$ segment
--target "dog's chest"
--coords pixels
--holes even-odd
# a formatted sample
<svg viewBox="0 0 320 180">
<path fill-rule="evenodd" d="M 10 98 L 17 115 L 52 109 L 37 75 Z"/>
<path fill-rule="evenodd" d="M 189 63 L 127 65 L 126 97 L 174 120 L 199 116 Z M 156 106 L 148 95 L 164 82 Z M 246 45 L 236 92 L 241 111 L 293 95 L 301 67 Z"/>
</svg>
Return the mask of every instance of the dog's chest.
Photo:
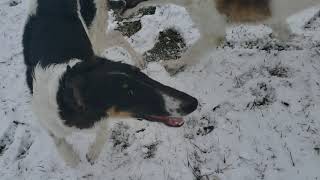
<svg viewBox="0 0 320 180">
<path fill-rule="evenodd" d="M 56 99 L 60 81 L 61 76 L 64 74 L 68 65 L 74 65 L 78 60 L 72 61 L 66 64 L 55 65 L 44 68 L 39 65 L 36 66 L 34 72 L 33 90 L 32 105 L 33 112 L 35 113 L 37 119 L 41 124 L 43 126 L 53 132 L 57 132 L 62 135 L 70 134 L 72 130 L 64 125 L 63 121 L 59 115 L 59 107 L 57 103 L 57 99 Z"/>
</svg>

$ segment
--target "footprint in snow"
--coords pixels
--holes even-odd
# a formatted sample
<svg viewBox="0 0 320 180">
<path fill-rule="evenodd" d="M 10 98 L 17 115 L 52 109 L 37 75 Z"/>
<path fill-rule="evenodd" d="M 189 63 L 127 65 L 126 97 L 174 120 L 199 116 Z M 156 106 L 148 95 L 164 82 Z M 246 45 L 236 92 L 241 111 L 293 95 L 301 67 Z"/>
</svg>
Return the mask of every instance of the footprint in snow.
<svg viewBox="0 0 320 180">
<path fill-rule="evenodd" d="M 21 139 L 20 146 L 19 144 L 18 151 L 16 157 L 17 161 L 18 160 L 25 158 L 28 155 L 29 151 L 30 148 L 33 143 L 33 138 L 32 140 L 31 134 L 29 130 L 25 130 L 25 134 L 24 135 Z"/>
<path fill-rule="evenodd" d="M 9 146 L 13 143 L 15 134 L 18 124 L 13 122 L 12 122 L 3 134 L 0 139 L 0 157 L 8 150 Z"/>
</svg>

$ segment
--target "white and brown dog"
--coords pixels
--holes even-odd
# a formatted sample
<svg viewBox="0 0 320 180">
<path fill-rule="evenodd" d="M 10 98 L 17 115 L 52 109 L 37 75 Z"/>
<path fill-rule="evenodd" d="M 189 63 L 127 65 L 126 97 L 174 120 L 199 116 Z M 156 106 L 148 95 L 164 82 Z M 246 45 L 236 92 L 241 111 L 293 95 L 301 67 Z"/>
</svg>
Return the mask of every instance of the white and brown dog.
<svg viewBox="0 0 320 180">
<path fill-rule="evenodd" d="M 171 3 L 185 7 L 195 24 L 199 29 L 201 36 L 199 40 L 192 46 L 182 58 L 181 61 L 176 61 L 166 64 L 172 68 L 183 66 L 183 64 L 191 64 L 201 57 L 203 53 L 213 48 L 217 47 L 225 36 L 226 27 L 231 23 L 256 23 L 254 24 L 261 23 L 268 25 L 273 29 L 273 33 L 281 40 L 286 40 L 291 33 L 286 23 L 286 18 L 302 10 L 316 5 L 320 5 L 320 0 L 147 0 L 149 1 L 141 0 L 126 0 L 134 4 L 141 2 L 136 8 L 127 9 L 124 15 L 130 14 L 138 8 L 142 6 L 151 5 L 164 4 Z"/>
</svg>

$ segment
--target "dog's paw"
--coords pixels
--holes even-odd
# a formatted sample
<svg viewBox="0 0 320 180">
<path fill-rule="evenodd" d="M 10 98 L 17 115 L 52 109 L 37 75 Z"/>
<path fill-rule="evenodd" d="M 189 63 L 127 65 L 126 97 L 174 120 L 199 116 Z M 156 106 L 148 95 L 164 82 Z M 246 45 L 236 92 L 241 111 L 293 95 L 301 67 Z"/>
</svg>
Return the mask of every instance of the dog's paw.
<svg viewBox="0 0 320 180">
<path fill-rule="evenodd" d="M 98 158 L 100 154 L 99 148 L 95 147 L 97 146 L 92 145 L 89 149 L 89 151 L 86 155 L 86 158 L 88 162 L 92 165 L 95 163 Z"/>
<path fill-rule="evenodd" d="M 0 157 L 8 150 L 10 145 L 14 142 L 15 139 L 14 138 L 16 131 L 16 130 L 18 126 L 16 123 L 11 123 L 0 138 Z"/>
<path fill-rule="evenodd" d="M 64 157 L 65 162 L 67 166 L 74 168 L 78 166 L 81 161 L 80 157 L 78 155 L 74 153 L 74 154 L 71 155 L 67 157 Z"/>
<path fill-rule="evenodd" d="M 92 153 L 90 152 L 86 154 L 86 158 L 88 162 L 92 165 L 94 165 L 95 162 L 98 157 L 99 156 L 95 153 Z"/>
<path fill-rule="evenodd" d="M 80 157 L 79 156 L 74 150 L 72 146 L 73 145 L 68 144 L 65 140 L 66 139 L 55 139 L 55 144 L 56 142 L 58 152 L 65 162 L 67 166 L 69 166 L 73 168 L 77 166 L 81 161 Z"/>
</svg>

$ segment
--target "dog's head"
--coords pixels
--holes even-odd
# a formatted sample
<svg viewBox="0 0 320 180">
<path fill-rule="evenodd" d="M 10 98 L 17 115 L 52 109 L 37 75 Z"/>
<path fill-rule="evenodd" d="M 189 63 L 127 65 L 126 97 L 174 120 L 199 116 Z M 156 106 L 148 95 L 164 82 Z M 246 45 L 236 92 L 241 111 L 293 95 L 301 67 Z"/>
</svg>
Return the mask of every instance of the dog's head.
<svg viewBox="0 0 320 180">
<path fill-rule="evenodd" d="M 72 104 L 73 108 L 83 117 L 97 116 L 98 118 L 107 117 L 131 117 L 144 119 L 154 121 L 162 122 L 170 126 L 180 126 L 184 123 L 181 117 L 194 111 L 198 105 L 198 100 L 187 94 L 162 84 L 150 78 L 135 67 L 127 64 L 117 62 L 113 62 L 103 59 L 99 59 L 95 63 L 80 63 L 69 69 L 63 79 L 65 89 L 69 89 L 65 95 L 63 102 L 71 102 L 66 104 Z"/>
</svg>

